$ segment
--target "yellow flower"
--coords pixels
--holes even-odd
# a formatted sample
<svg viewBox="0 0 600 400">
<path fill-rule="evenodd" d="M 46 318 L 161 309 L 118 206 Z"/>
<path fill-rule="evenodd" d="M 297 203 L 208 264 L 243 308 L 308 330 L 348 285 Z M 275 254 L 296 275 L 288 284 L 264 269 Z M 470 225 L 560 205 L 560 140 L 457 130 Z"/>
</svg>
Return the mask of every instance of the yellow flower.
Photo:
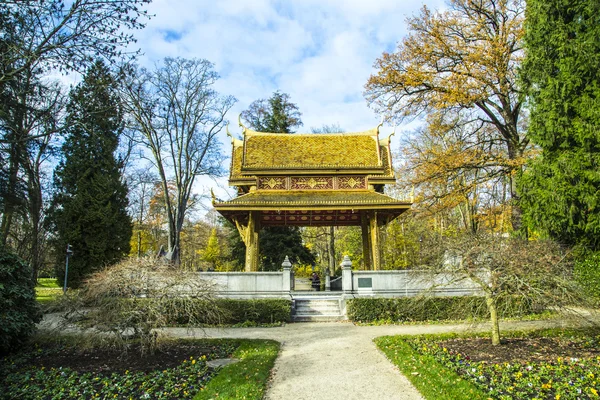
<svg viewBox="0 0 600 400">
<path fill-rule="evenodd" d="M 590 388 L 591 393 L 595 396 L 598 397 L 598 391 L 594 388 Z"/>
<path fill-rule="evenodd" d="M 196 362 L 196 360 L 192 360 L 191 364 L 194 365 Z"/>
<path fill-rule="evenodd" d="M 560 400 L 561 399 L 561 395 L 559 394 L 558 393 L 555 397 L 555 400 Z"/>
</svg>

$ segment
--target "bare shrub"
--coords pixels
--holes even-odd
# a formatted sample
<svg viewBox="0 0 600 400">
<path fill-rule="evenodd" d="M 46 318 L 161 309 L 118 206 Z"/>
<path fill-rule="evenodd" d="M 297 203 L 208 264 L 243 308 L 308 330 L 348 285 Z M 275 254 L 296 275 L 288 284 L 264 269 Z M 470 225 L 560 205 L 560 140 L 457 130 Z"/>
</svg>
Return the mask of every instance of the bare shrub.
<svg viewBox="0 0 600 400">
<path fill-rule="evenodd" d="M 442 273 L 450 271 L 455 272 L 456 279 L 467 278 L 474 282 L 485 297 L 492 327 L 492 342 L 500 345 L 499 316 L 498 304 L 502 298 L 513 297 L 515 304 L 535 304 L 534 308 L 572 308 L 589 304 L 582 290 L 573 277 L 573 258 L 571 253 L 551 240 L 529 240 L 518 238 L 510 238 L 487 234 L 475 234 L 443 239 L 437 243 L 437 249 L 430 251 L 438 257 L 429 265 L 437 272 Z"/>
<path fill-rule="evenodd" d="M 131 258 L 94 274 L 88 279 L 80 293 L 79 306 L 84 305 L 89 310 L 85 314 L 84 324 L 100 333 L 110 333 L 125 350 L 133 340 L 139 343 L 142 352 L 156 350 L 160 344 L 160 328 L 174 323 L 178 323 L 189 327 L 219 323 L 221 319 L 221 312 L 217 306 L 211 287 L 196 274 L 170 267 L 151 258 Z"/>
</svg>

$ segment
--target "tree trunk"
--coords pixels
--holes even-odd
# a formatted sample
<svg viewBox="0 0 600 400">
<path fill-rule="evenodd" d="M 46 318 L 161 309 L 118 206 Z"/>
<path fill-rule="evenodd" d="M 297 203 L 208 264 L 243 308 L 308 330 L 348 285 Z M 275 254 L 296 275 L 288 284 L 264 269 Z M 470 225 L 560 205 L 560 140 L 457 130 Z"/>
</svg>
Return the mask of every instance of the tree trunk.
<svg viewBox="0 0 600 400">
<path fill-rule="evenodd" d="M 492 345 L 500 345 L 500 335 L 499 324 L 496 299 L 490 293 L 486 293 L 486 302 L 490 316 L 490 321 L 492 326 L 491 333 Z"/>
</svg>

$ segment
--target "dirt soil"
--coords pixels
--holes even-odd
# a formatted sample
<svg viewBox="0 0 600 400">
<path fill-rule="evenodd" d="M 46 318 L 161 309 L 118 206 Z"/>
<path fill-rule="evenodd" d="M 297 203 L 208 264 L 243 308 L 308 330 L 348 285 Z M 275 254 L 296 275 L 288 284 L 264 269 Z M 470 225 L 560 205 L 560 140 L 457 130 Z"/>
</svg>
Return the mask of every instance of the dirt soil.
<svg viewBox="0 0 600 400">
<path fill-rule="evenodd" d="M 202 346 L 178 343 L 172 344 L 153 354 L 145 354 L 141 356 L 138 348 L 132 348 L 126 352 L 115 349 L 92 349 L 80 351 L 71 347 L 57 346 L 49 347 L 47 351 L 33 355 L 27 362 L 27 364 L 49 368 L 67 367 L 81 373 L 89 372 L 107 374 L 114 373 L 121 373 L 127 370 L 133 372 L 137 371 L 148 372 L 155 370 L 162 370 L 175 367 L 191 357 L 197 359 L 203 355 L 215 354 L 216 348 L 211 346 Z"/>
<path fill-rule="evenodd" d="M 559 357 L 566 358 L 588 358 L 600 356 L 600 348 L 586 345 L 580 341 L 575 341 L 563 338 L 544 338 L 510 338 L 502 340 L 501 346 L 493 346 L 489 338 L 459 339 L 448 340 L 439 343 L 440 346 L 469 357 L 473 361 L 484 361 L 490 363 L 517 362 L 549 362 L 555 360 Z"/>
</svg>

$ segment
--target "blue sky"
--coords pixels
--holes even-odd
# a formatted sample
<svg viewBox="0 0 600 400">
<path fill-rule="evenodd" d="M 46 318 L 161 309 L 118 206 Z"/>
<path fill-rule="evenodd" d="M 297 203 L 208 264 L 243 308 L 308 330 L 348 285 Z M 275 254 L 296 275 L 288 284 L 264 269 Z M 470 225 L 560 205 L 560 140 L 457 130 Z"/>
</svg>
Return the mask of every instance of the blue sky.
<svg viewBox="0 0 600 400">
<path fill-rule="evenodd" d="M 372 64 L 383 51 L 391 51 L 406 33 L 406 17 L 415 14 L 424 3 L 435 9 L 444 4 L 440 1 L 346 0 L 298 0 L 290 1 L 248 0 L 209 1 L 201 0 L 154 0 L 148 10 L 156 16 L 150 20 L 144 30 L 136 32 L 139 47 L 144 51 L 139 63 L 149 66 L 167 56 L 193 58 L 204 58 L 214 63 L 221 77 L 217 85 L 220 92 L 236 96 L 238 102 L 227 118 L 232 121 L 254 100 L 269 97 L 276 89 L 288 93 L 303 113 L 304 131 L 327 124 L 338 124 L 347 131 L 358 131 L 370 128 L 378 123 L 379 117 L 369 109 L 362 95 L 364 84 L 373 71 Z"/>
<path fill-rule="evenodd" d="M 221 0 L 154 0 L 149 7 L 149 12 L 155 15 L 147 24 L 146 28 L 135 33 L 138 40 L 136 44 L 143 52 L 139 62 L 148 68 L 165 57 L 203 58 L 215 63 L 215 69 L 221 77 L 217 84 L 217 91 L 234 96 L 239 100 L 227 117 L 232 133 L 239 133 L 236 116 L 254 100 L 268 97 L 277 90 L 290 94 L 292 101 L 299 106 L 304 124 L 299 132 L 310 132 L 310 127 L 337 124 L 348 132 L 365 130 L 376 126 L 380 119 L 368 106 L 363 96 L 364 86 L 369 76 L 374 72 L 373 63 L 384 51 L 392 51 L 406 33 L 406 18 L 417 13 L 424 4 L 433 9 L 443 8 L 443 1 L 437 0 L 396 1 L 392 0 Z M 227 180 L 219 180 L 221 198 L 231 197 L 224 189 Z M 227 140 L 223 134 L 224 151 L 228 156 L 230 151 Z M 381 132 L 386 135 L 392 132 L 393 127 L 384 127 Z M 410 127 L 399 127 L 398 135 Z"/>
</svg>

